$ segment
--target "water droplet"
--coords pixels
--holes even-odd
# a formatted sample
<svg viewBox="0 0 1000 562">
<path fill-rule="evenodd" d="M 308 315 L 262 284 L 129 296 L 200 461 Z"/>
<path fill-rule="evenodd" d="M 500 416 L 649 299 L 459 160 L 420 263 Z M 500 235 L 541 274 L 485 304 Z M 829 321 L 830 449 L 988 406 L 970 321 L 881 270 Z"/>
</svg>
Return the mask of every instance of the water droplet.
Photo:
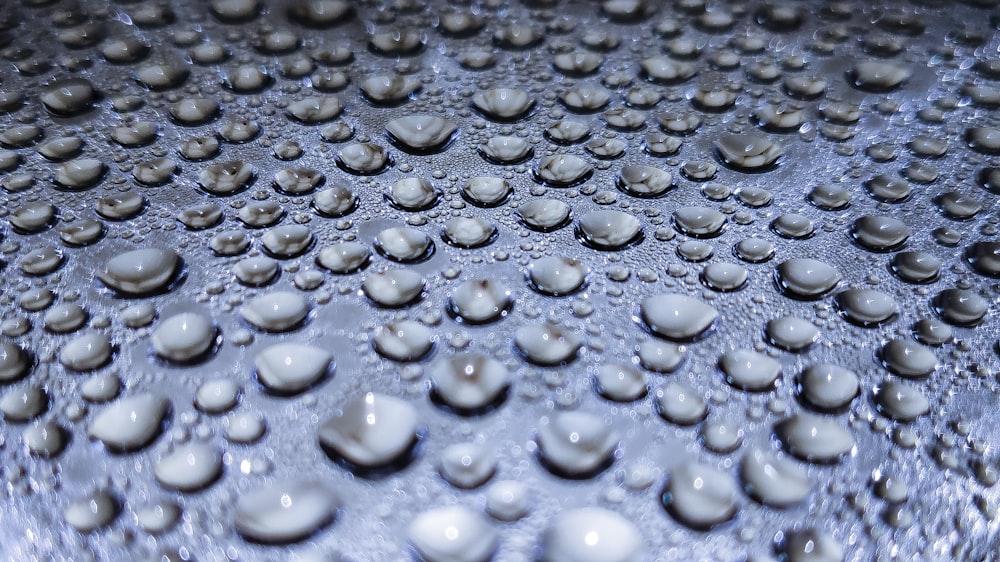
<svg viewBox="0 0 1000 562">
<path fill-rule="evenodd" d="M 405 464 L 418 439 L 418 415 L 416 409 L 409 403 L 394 397 L 370 392 L 349 402 L 342 411 L 325 421 L 318 431 L 320 443 L 327 452 L 350 467 L 363 473 L 372 469 L 386 469 Z"/>
<path fill-rule="evenodd" d="M 428 562 L 477 562 L 490 559 L 497 548 L 499 542 L 497 533 L 482 515 L 465 507 L 456 505 L 431 509 L 418 514 L 407 529 L 407 538 L 422 559 Z"/>
<path fill-rule="evenodd" d="M 828 264 L 817 260 L 806 258 L 798 258 L 785 261 L 776 267 L 776 275 L 779 286 L 787 296 L 807 300 L 815 300 L 832 290 L 841 281 L 841 276 L 838 271 Z"/>
<path fill-rule="evenodd" d="M 715 323 L 719 315 L 715 308 L 699 300 L 689 296 L 678 294 L 664 294 L 646 298 L 641 302 L 640 309 L 643 321 L 651 332 L 663 338 L 678 341 L 688 341 L 703 337 Z"/>
<path fill-rule="evenodd" d="M 704 399 L 693 389 L 687 385 L 675 382 L 671 383 L 656 391 L 656 407 L 658 414 L 667 421 L 676 425 L 685 426 L 692 425 L 704 419 L 708 414 L 708 406 Z"/>
<path fill-rule="evenodd" d="M 719 362 L 719 367 L 729 384 L 742 390 L 758 392 L 771 390 L 781 374 L 781 366 L 778 361 L 766 355 L 745 349 L 739 349 L 722 353 Z"/>
<path fill-rule="evenodd" d="M 210 319 L 202 314 L 187 312 L 175 315 L 160 322 L 152 334 L 151 341 L 152 347 L 157 356 L 168 361 L 181 364 L 194 362 L 204 359 L 218 342 L 219 336 L 218 331 Z"/>
<path fill-rule="evenodd" d="M 517 329 L 514 336 L 514 343 L 516 347 L 528 361 L 543 366 L 555 366 L 571 362 L 576 356 L 581 346 L 580 342 L 575 335 L 552 323 L 527 324 Z"/>
<path fill-rule="evenodd" d="M 333 357 L 328 351 L 311 345 L 286 342 L 269 346 L 258 353 L 254 361 L 257 379 L 267 390 L 280 395 L 291 395 L 303 392 L 328 376 L 333 371 Z"/>
<path fill-rule="evenodd" d="M 753 498 L 765 505 L 778 508 L 788 508 L 805 500 L 812 491 L 813 482 L 805 470 L 784 457 L 755 448 L 748 452 L 742 457 L 740 465 L 740 474 L 744 490 Z"/>
<path fill-rule="evenodd" d="M 707 530 L 732 518 L 736 512 L 736 486 L 731 476 L 707 465 L 693 462 L 686 462 L 671 471 L 668 482 L 663 492 L 663 502 L 670 514 L 684 524 L 697 530 Z"/>
<path fill-rule="evenodd" d="M 153 469 L 157 481 L 166 488 L 187 492 L 195 491 L 205 488 L 214 482 L 221 476 L 223 468 L 223 461 L 222 456 L 217 447 L 204 443 L 192 443 L 179 446 L 169 453 L 160 458 Z"/>
<path fill-rule="evenodd" d="M 239 497 L 235 507 L 234 524 L 237 532 L 252 541 L 271 544 L 293 543 L 305 539 L 327 525 L 333 520 L 340 505 L 340 500 L 326 485 L 318 481 L 286 479 L 259 487 Z"/>
<path fill-rule="evenodd" d="M 170 401 L 163 397 L 148 393 L 143 393 L 124 398 L 106 407 L 92 419 L 88 429 L 89 436 L 102 442 L 107 449 L 116 452 L 128 452 L 140 450 L 150 444 L 161 432 L 165 423 L 169 416 L 171 407 Z"/>
<path fill-rule="evenodd" d="M 401 362 L 412 362 L 421 360 L 430 354 L 434 346 L 435 338 L 431 330 L 419 323 L 412 321 L 403 321 L 380 326 L 376 331 L 372 340 L 374 349 L 381 355 L 391 360 Z"/>
<path fill-rule="evenodd" d="M 525 116 L 534 106 L 535 102 L 525 90 L 506 88 L 497 88 L 478 92 L 472 97 L 472 106 L 487 117 L 500 122 L 515 121 Z"/>
<path fill-rule="evenodd" d="M 930 403 L 921 391 L 916 387 L 900 381 L 886 380 L 874 388 L 874 398 L 880 413 L 894 420 L 905 422 L 911 422 L 930 411 Z"/>
<path fill-rule="evenodd" d="M 599 366 L 594 380 L 597 392 L 605 398 L 618 402 L 632 402 L 645 396 L 648 391 L 646 375 L 628 364 L 616 363 L 606 363 Z"/>
<path fill-rule="evenodd" d="M 240 308 L 240 315 L 248 323 L 261 330 L 273 332 L 282 332 L 292 330 L 299 326 L 306 318 L 309 312 L 309 305 L 306 299 L 299 294 L 285 291 L 275 291 L 255 297 Z"/>
<path fill-rule="evenodd" d="M 546 562 L 594 562 L 603 561 L 630 562 L 638 560 L 643 556 L 643 541 L 636 526 L 621 515 L 603 508 L 593 507 L 584 507 L 561 512 L 555 515 L 546 529 L 541 540 L 542 560 Z"/>
<path fill-rule="evenodd" d="M 753 172 L 766 171 L 774 166 L 783 153 L 782 147 L 763 136 L 749 135 L 726 135 L 715 141 L 713 145 L 723 163 L 738 171 L 748 171 Z"/>
<path fill-rule="evenodd" d="M 444 148 L 453 138 L 458 129 L 454 123 L 444 118 L 428 115 L 412 115 L 389 121 L 386 125 L 386 131 L 391 141 L 401 149 L 420 154 L 430 152 L 435 152 Z"/>
<path fill-rule="evenodd" d="M 497 464 L 493 451 L 489 446 L 477 443 L 456 443 L 445 448 L 438 464 L 438 469 L 442 477 L 449 483 L 458 488 L 465 489 L 477 488 L 487 482 L 496 472 Z"/>
<path fill-rule="evenodd" d="M 603 250 L 621 249 L 631 244 L 641 241 L 643 234 L 641 224 L 637 218 L 624 212 L 611 210 L 600 210 L 588 213 L 580 218 L 577 222 L 577 231 L 583 242 L 596 249 Z"/>
<path fill-rule="evenodd" d="M 854 451 L 856 442 L 850 431 L 833 420 L 810 414 L 797 414 L 780 422 L 775 425 L 775 432 L 781 440 L 786 450 L 794 456 L 806 461 L 820 463 L 832 463 Z"/>
<path fill-rule="evenodd" d="M 120 512 L 121 507 L 117 498 L 106 490 L 97 490 L 71 501 L 64 510 L 63 514 L 67 523 L 80 533 L 89 533 L 109 525 L 116 519 Z"/>
<path fill-rule="evenodd" d="M 619 444 L 619 435 L 603 420 L 595 415 L 574 411 L 555 413 L 540 420 L 535 438 L 538 447 L 539 459 L 546 468 L 555 474 L 566 478 L 581 479 L 591 478 L 608 468 L 614 462 L 614 454 Z"/>
<path fill-rule="evenodd" d="M 857 325 L 865 327 L 873 327 L 892 320 L 897 314 L 898 306 L 891 296 L 885 293 L 869 289 L 849 289 L 838 294 L 835 300 L 845 319 Z"/>
</svg>

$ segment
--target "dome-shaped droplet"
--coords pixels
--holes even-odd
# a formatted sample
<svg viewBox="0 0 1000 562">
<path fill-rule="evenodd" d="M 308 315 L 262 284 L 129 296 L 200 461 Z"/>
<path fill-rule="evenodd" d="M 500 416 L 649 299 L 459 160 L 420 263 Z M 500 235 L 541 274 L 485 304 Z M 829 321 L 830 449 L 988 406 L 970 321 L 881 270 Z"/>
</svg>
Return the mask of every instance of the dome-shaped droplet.
<svg viewBox="0 0 1000 562">
<path fill-rule="evenodd" d="M 107 335 L 101 332 L 92 331 L 81 334 L 64 345 L 59 354 L 59 360 L 65 368 L 74 371 L 90 371 L 106 365 L 111 359 L 114 349 Z"/>
<path fill-rule="evenodd" d="M 464 198 L 474 205 L 482 207 L 495 207 L 503 203 L 509 197 L 513 190 L 509 183 L 502 179 L 494 177 L 473 177 L 466 182 L 462 188 L 462 194 Z"/>
<path fill-rule="evenodd" d="M 455 217 L 446 222 L 441 237 L 448 243 L 454 246 L 467 249 L 480 247 L 488 244 L 494 240 L 498 232 L 495 226 L 481 217 Z"/>
<path fill-rule="evenodd" d="M 835 539 L 825 532 L 812 528 L 806 528 L 797 530 L 785 530 L 783 534 L 783 540 L 778 544 L 776 549 L 783 559 L 789 562 L 842 562 L 844 558 L 844 549 Z"/>
<path fill-rule="evenodd" d="M 555 187 L 570 187 L 578 184 L 590 177 L 593 172 L 592 166 L 584 160 L 571 154 L 554 154 L 540 159 L 534 169 L 535 178 L 541 183 Z"/>
<path fill-rule="evenodd" d="M 66 162 L 57 169 L 54 180 L 58 187 L 68 191 L 78 191 L 88 189 L 100 183 L 107 173 L 108 167 L 98 159 L 90 158 L 81 158 Z"/>
<path fill-rule="evenodd" d="M 416 78 L 407 76 L 391 75 L 378 75 L 367 78 L 360 83 L 361 93 L 370 101 L 377 105 L 394 105 L 405 101 L 411 96 L 420 90 L 422 86 L 421 82 Z"/>
<path fill-rule="evenodd" d="M 715 290 L 724 292 L 735 291 L 743 287 L 746 283 L 748 279 L 748 273 L 745 267 L 737 263 L 723 262 L 716 262 L 706 266 L 702 271 L 700 277 L 703 283 L 708 287 Z"/>
<path fill-rule="evenodd" d="M 785 261 L 778 265 L 776 272 L 778 284 L 786 295 L 805 300 L 815 300 L 832 290 L 841 280 L 839 272 L 831 266 L 821 261 L 808 258 L 797 258 Z"/>
<path fill-rule="evenodd" d="M 687 235 L 699 238 L 711 238 L 720 235 L 726 222 L 726 217 L 721 212 L 705 207 L 685 207 L 674 210 L 673 221 L 678 230 Z"/>
<path fill-rule="evenodd" d="M 121 510 L 121 506 L 117 498 L 107 490 L 97 490 L 84 496 L 71 500 L 65 508 L 63 514 L 67 523 L 80 533 L 89 533 L 109 525 L 117 518 Z"/>
<path fill-rule="evenodd" d="M 583 242 L 588 245 L 601 250 L 608 250 L 619 249 L 638 241 L 642 238 L 642 228 L 639 219 L 629 214 L 620 211 L 610 210 L 601 210 L 591 212 L 581 217 L 577 222 L 577 231 Z"/>
<path fill-rule="evenodd" d="M 778 508 L 787 508 L 804 501 L 812 491 L 813 483 L 807 472 L 801 467 L 782 456 L 755 448 L 747 452 L 742 458 L 740 466 L 740 475 L 744 490 L 753 498 L 765 505 Z"/>
<path fill-rule="evenodd" d="M 579 290 L 584 284 L 586 280 L 586 271 L 582 263 L 574 259 L 555 256 L 547 256 L 534 261 L 528 267 L 528 276 L 531 287 L 540 293 L 551 296 L 564 296 Z"/>
<path fill-rule="evenodd" d="M 90 110 L 97 98 L 98 94 L 93 84 L 89 81 L 80 77 L 76 77 L 54 82 L 43 90 L 40 96 L 40 100 L 46 109 L 59 116 L 72 116 L 81 114 Z"/>
<path fill-rule="evenodd" d="M 891 296 L 885 293 L 870 289 L 849 289 L 838 294 L 835 300 L 842 313 L 847 320 L 855 324 L 866 327 L 876 326 L 894 318 L 898 310 L 898 306 Z"/>
<path fill-rule="evenodd" d="M 781 372 L 781 366 L 778 361 L 764 354 L 745 349 L 739 349 L 723 353 L 719 360 L 719 367 L 729 384 L 739 389 L 758 392 L 772 389 Z"/>
<path fill-rule="evenodd" d="M 516 347 L 529 362 L 544 366 L 555 366 L 570 362 L 575 358 L 581 346 L 579 339 L 573 334 L 554 324 L 546 323 L 525 325 L 517 329 L 514 336 L 514 343 Z"/>
<path fill-rule="evenodd" d="M 400 148 L 417 153 L 422 153 L 440 150 L 452 139 L 457 130 L 457 126 L 453 122 L 440 117 L 428 115 L 410 115 L 390 121 L 386 125 L 386 130 L 391 140 Z"/>
<path fill-rule="evenodd" d="M 637 562 L 643 557 L 643 540 L 636 526 L 623 516 L 603 508 L 593 507 L 586 507 L 561 512 L 554 517 L 542 536 L 541 543 L 541 554 L 543 562 Z"/>
<path fill-rule="evenodd" d="M 432 398 L 461 414 L 472 415 L 490 410 L 505 398 L 510 383 L 508 370 L 501 362 L 488 356 L 470 353 L 458 355 L 438 362 L 430 370 L 432 390 Z"/>
<path fill-rule="evenodd" d="M 327 376 L 332 370 L 333 356 L 326 350 L 315 346 L 288 342 L 284 342 L 269 346 L 258 353 L 254 360 L 257 379 L 265 388 L 274 393 L 282 395 L 298 394 L 308 389 Z"/>
<path fill-rule="evenodd" d="M 983 320 L 988 311 L 989 302 L 972 289 L 962 289 L 952 288 L 941 291 L 934 299 L 935 310 L 944 321 L 953 325 L 967 327 L 979 325 Z"/>
<path fill-rule="evenodd" d="M 421 296 L 425 283 L 421 275 L 411 270 L 389 270 L 384 272 L 374 273 L 368 276 L 362 284 L 362 289 L 367 297 L 379 305 L 387 307 L 399 307 L 413 303 Z"/>
<path fill-rule="evenodd" d="M 478 92 L 472 96 L 472 106 L 489 118 L 499 121 L 514 121 L 522 117 L 531 110 L 535 102 L 525 90 L 506 88 L 498 88 Z"/>
<path fill-rule="evenodd" d="M 802 318 L 791 316 L 783 316 L 768 321 L 765 327 L 765 333 L 768 343 L 786 351 L 799 352 L 811 347 L 820 337 L 820 331 L 814 324 Z"/>
<path fill-rule="evenodd" d="M 285 479 L 258 487 L 239 496 L 235 506 L 234 527 L 239 534 L 255 542 L 270 544 L 280 544 L 296 542 L 305 539 L 331 522 L 340 506 L 340 501 L 327 485 L 318 481 Z"/>
<path fill-rule="evenodd" d="M 430 354 L 434 346 L 435 338 L 432 331 L 425 326 L 417 322 L 407 320 L 383 325 L 377 328 L 372 341 L 375 351 L 384 357 L 394 361 L 403 362 L 409 362 L 418 361 Z"/>
<path fill-rule="evenodd" d="M 856 88 L 868 92 L 888 92 L 896 89 L 911 77 L 912 71 L 907 68 L 889 62 L 866 60 L 856 63 L 848 72 L 849 83 Z"/>
<path fill-rule="evenodd" d="M 656 167 L 637 165 L 627 165 L 622 168 L 618 178 L 618 186 L 624 192 L 637 197 L 659 197 L 674 187 L 673 179 L 670 173 Z"/>
<path fill-rule="evenodd" d="M 775 431 L 789 453 L 803 460 L 821 463 L 831 463 L 852 452 L 855 447 L 855 440 L 849 430 L 833 420 L 810 414 L 798 414 L 776 424 Z"/>
<path fill-rule="evenodd" d="M 478 149 L 481 155 L 488 160 L 494 163 L 504 165 L 509 165 L 519 163 L 530 157 L 533 153 L 533 149 L 527 140 L 521 137 L 509 136 L 496 136 L 490 138 L 480 145 Z"/>
<path fill-rule="evenodd" d="M 577 479 L 589 478 L 605 470 L 614 460 L 614 455 L 619 443 L 618 434 L 598 416 L 577 411 L 556 412 L 542 419 L 539 424 L 536 439 L 540 460 L 547 469 L 560 476 Z"/>
<path fill-rule="evenodd" d="M 312 206 L 321 215 L 334 218 L 343 216 L 352 213 L 357 205 L 357 199 L 353 192 L 349 189 L 343 186 L 337 186 L 317 192 L 312 201 Z"/>
<path fill-rule="evenodd" d="M 280 259 L 288 259 L 299 255 L 308 250 L 314 239 L 313 235 L 309 228 L 300 224 L 290 224 L 276 227 L 269 230 L 261 237 L 262 247 L 271 255 Z"/>
<path fill-rule="evenodd" d="M 687 462 L 671 470 L 668 482 L 663 492 L 663 503 L 672 516 L 687 526 L 701 530 L 707 530 L 732 518 L 736 512 L 736 486 L 732 476 L 704 464 Z"/>
<path fill-rule="evenodd" d="M 316 258 L 316 263 L 331 272 L 342 275 L 352 273 L 364 268 L 370 260 L 371 253 L 367 246 L 356 242 L 342 242 L 321 249 Z"/>
<path fill-rule="evenodd" d="M 714 142 L 714 146 L 722 162 L 733 169 L 740 171 L 765 171 L 773 167 L 783 153 L 783 148 L 766 137 L 758 135 L 746 134 L 744 135 L 725 135 Z"/>
<path fill-rule="evenodd" d="M 189 443 L 178 447 L 168 454 L 164 455 L 155 465 L 154 472 L 157 482 L 167 488 L 185 492 L 200 490 L 210 485 L 221 475 L 223 468 L 223 462 L 222 455 L 217 447 L 206 443 Z"/>
<path fill-rule="evenodd" d="M 480 513 L 459 505 L 431 509 L 418 514 L 407 529 L 407 538 L 422 560 L 429 562 L 481 562 L 491 559 L 499 541 L 497 533 Z"/>
<path fill-rule="evenodd" d="M 273 332 L 280 332 L 292 330 L 301 324 L 309 313 L 309 305 L 307 300 L 299 294 L 285 291 L 276 291 L 263 294 L 252 299 L 240 308 L 240 315 L 248 323 L 261 330 Z"/>
<path fill-rule="evenodd" d="M 409 403 L 394 397 L 370 392 L 351 401 L 338 413 L 324 422 L 318 431 L 320 443 L 326 451 L 337 459 L 345 462 L 352 468 L 365 470 L 386 468 L 405 461 L 418 439 L 418 415 L 416 409 Z"/>
<path fill-rule="evenodd" d="M 344 170 L 357 175 L 375 175 L 384 171 L 391 161 L 389 155 L 382 146 L 372 143 L 355 143 L 344 147 L 338 154 L 336 162 Z"/>
<path fill-rule="evenodd" d="M 851 234 L 857 243 L 867 249 L 878 252 L 885 252 L 899 248 L 906 242 L 910 235 L 910 228 L 904 222 L 890 217 L 865 215 L 855 221 L 851 230 Z"/>
<path fill-rule="evenodd" d="M 449 312 L 462 320 L 475 324 L 487 323 L 498 319 L 506 315 L 513 303 L 510 291 L 500 283 L 485 279 L 477 279 L 464 282 L 455 289 L 448 301 Z"/>
<path fill-rule="evenodd" d="M 10 389 L 0 397 L 0 413 L 5 421 L 9 423 L 27 422 L 41 415 L 48 409 L 49 401 L 49 395 L 43 388 L 36 386 L 25 386 L 23 387 Z"/>
<path fill-rule="evenodd" d="M 893 257 L 890 265 L 892 271 L 902 280 L 909 283 L 930 283 L 937 280 L 942 265 L 940 260 L 931 253 L 922 251 L 897 252 Z"/>
<path fill-rule="evenodd" d="M 702 337 L 714 324 L 718 317 L 718 311 L 713 307 L 696 298 L 679 294 L 665 294 L 645 298 L 640 305 L 640 310 L 643 321 L 651 332 L 663 338 L 678 341 L 686 341 Z"/>
<path fill-rule="evenodd" d="M 30 353 L 24 349 L 11 342 L 0 342 L 0 383 L 7 383 L 14 382 L 23 378 L 27 375 L 31 368 L 33 361 Z"/>
<path fill-rule="evenodd" d="M 810 365 L 801 374 L 798 379 L 799 395 L 808 405 L 820 411 L 836 411 L 848 406 L 859 393 L 860 389 L 860 379 L 854 372 L 836 365 L 825 363 Z"/>
<path fill-rule="evenodd" d="M 676 371 L 685 360 L 687 347 L 658 340 L 648 340 L 639 345 L 637 349 L 637 356 L 641 366 L 645 369 L 658 373 L 670 373 Z"/>
<path fill-rule="evenodd" d="M 685 384 L 675 382 L 671 382 L 656 392 L 656 409 L 661 417 L 672 424 L 683 426 L 692 425 L 701 421 L 708 415 L 708 406 L 705 400 L 693 389 Z"/>
<path fill-rule="evenodd" d="M 569 223 L 570 207 L 565 203 L 556 199 L 541 198 L 532 200 L 519 206 L 516 211 L 517 216 L 521 223 L 533 230 L 544 232 L 556 230 Z"/>
<path fill-rule="evenodd" d="M 879 412 L 888 417 L 895 420 L 905 422 L 913 421 L 930 411 L 930 403 L 921 390 L 914 386 L 900 381 L 892 380 L 885 380 L 874 389 L 874 398 Z"/>
<path fill-rule="evenodd" d="M 437 202 L 438 194 L 431 183 L 426 179 L 414 177 L 408 177 L 395 182 L 389 189 L 386 196 L 389 201 L 403 210 L 412 211 L 426 210 L 431 207 Z"/>
<path fill-rule="evenodd" d="M 598 367 L 594 380 L 597 392 L 604 398 L 618 402 L 632 402 L 645 396 L 648 390 L 646 375 L 632 366 L 620 363 L 606 363 Z"/>
<path fill-rule="evenodd" d="M 219 332 L 209 317 L 197 313 L 185 312 L 170 317 L 160 322 L 152 333 L 151 342 L 153 350 L 157 356 L 168 361 L 179 363 L 186 363 L 195 361 L 206 356 L 217 342 Z"/>
<path fill-rule="evenodd" d="M 405 263 L 411 263 L 427 259 L 434 252 L 434 244 L 430 237 L 420 230 L 404 227 L 395 227 L 380 231 L 375 237 L 375 248 L 386 257 L 394 261 Z"/>
<path fill-rule="evenodd" d="M 497 464 L 494 452 L 490 446 L 480 443 L 467 442 L 450 445 L 442 452 L 438 467 L 438 471 L 447 482 L 458 488 L 469 489 L 479 487 L 489 480 L 496 472 Z"/>
<path fill-rule="evenodd" d="M 126 452 L 141 449 L 148 445 L 159 435 L 170 412 L 170 401 L 161 396 L 144 393 L 124 398 L 106 407 L 93 418 L 88 428 L 89 436 L 102 442 L 109 450 Z"/>
<path fill-rule="evenodd" d="M 931 349 L 908 338 L 897 338 L 890 341 L 881 348 L 879 356 L 884 366 L 891 372 L 899 376 L 907 378 L 922 378 L 931 374 L 937 366 L 937 358 Z"/>
</svg>

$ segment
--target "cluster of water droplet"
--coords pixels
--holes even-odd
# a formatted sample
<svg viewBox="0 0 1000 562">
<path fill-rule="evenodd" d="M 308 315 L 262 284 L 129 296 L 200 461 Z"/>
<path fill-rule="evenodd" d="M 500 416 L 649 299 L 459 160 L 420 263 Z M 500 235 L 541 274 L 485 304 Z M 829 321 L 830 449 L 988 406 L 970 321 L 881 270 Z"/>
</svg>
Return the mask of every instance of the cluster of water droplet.
<svg viewBox="0 0 1000 562">
<path fill-rule="evenodd" d="M 845 2 L 781 3 L 527 0 L 348 2 L 343 0 L 122 2 L 26 1 L 0 6 L 0 58 L 12 71 L 0 77 L 0 268 L 0 454 L 4 507 L 0 540 L 15 559 L 324 560 L 545 561 L 986 559 L 999 543 L 996 447 L 998 240 L 1000 66 L 996 17 L 982 0 L 950 5 Z"/>
</svg>

